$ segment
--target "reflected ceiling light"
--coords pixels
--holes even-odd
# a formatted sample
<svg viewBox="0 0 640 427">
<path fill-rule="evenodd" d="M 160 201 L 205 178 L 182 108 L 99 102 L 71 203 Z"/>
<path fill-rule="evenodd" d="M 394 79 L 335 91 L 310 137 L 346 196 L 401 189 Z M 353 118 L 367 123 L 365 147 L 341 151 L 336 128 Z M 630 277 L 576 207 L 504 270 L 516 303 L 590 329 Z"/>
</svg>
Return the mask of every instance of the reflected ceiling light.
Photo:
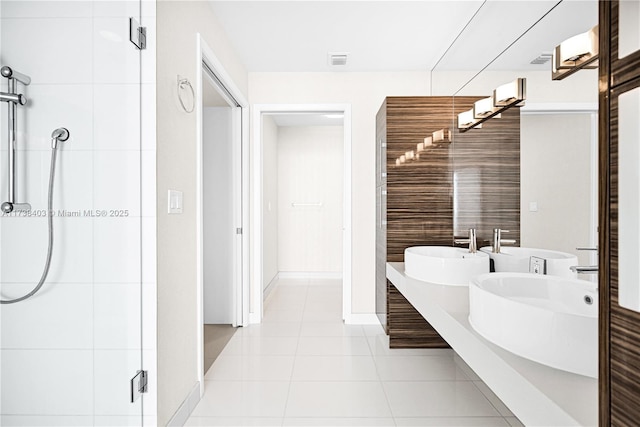
<svg viewBox="0 0 640 427">
<path fill-rule="evenodd" d="M 462 112 L 458 114 L 458 128 L 462 133 L 472 128 L 482 128 L 482 123 L 492 118 L 500 118 L 502 112 L 513 106 L 522 106 L 523 102 L 526 98 L 526 78 L 517 78 L 516 80 L 498 87 L 493 91 L 493 96 L 480 99 L 474 103 L 474 107 L 470 110 Z"/>
<path fill-rule="evenodd" d="M 450 141 L 450 134 L 448 129 L 442 129 L 432 133 L 432 139 L 433 143 L 448 142 Z"/>
<path fill-rule="evenodd" d="M 427 136 L 429 137 L 424 138 L 424 144 L 425 148 L 429 147 L 433 145 L 433 137 L 431 136 Z"/>
<path fill-rule="evenodd" d="M 474 118 L 474 110 L 472 109 L 458 114 L 458 128 L 467 128 L 472 127 L 475 121 Z"/>
<path fill-rule="evenodd" d="M 400 163 L 405 163 L 406 159 L 405 155 L 401 155 L 399 159 L 400 161 Z"/>
<path fill-rule="evenodd" d="M 579 34 L 564 41 L 554 48 L 552 62 L 552 80 L 560 80 L 570 75 L 583 68 L 592 69 L 597 67 L 599 40 L 599 31 L 597 25 L 585 33 Z"/>
<path fill-rule="evenodd" d="M 492 96 L 485 98 L 479 100 L 474 103 L 473 114 L 473 118 L 482 118 L 494 112 L 494 101 Z"/>
<path fill-rule="evenodd" d="M 400 158 L 397 158 L 395 164 L 396 162 L 396 166 L 400 166 L 401 164 Z"/>
<path fill-rule="evenodd" d="M 502 85 L 495 89 L 493 97 L 495 107 L 504 107 L 513 105 L 523 101 L 526 97 L 526 78 L 518 78 L 512 82 Z"/>
<path fill-rule="evenodd" d="M 408 160 L 410 160 L 414 159 L 414 154 L 415 154 L 413 150 L 409 151 L 408 150 L 405 154 L 405 158 Z"/>
<path fill-rule="evenodd" d="M 425 150 L 425 144 L 424 142 L 422 143 L 417 144 L 416 149 L 417 152 L 419 153 Z"/>
</svg>

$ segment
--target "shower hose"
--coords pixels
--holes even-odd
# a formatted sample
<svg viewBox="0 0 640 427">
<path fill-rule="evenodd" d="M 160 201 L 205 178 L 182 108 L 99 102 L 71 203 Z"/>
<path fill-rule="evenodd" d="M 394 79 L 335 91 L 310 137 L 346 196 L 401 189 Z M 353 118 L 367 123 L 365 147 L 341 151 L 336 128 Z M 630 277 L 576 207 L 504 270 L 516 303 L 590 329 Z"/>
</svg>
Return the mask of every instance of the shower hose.
<svg viewBox="0 0 640 427">
<path fill-rule="evenodd" d="M 47 217 L 48 221 L 48 246 L 46 260 L 42 274 L 40 279 L 36 286 L 27 294 L 18 298 L 6 300 L 0 300 L 0 304 L 10 304 L 19 302 L 27 299 L 36 294 L 42 287 L 48 275 L 50 267 L 53 250 L 53 191 L 57 152 L 58 141 L 65 141 L 68 137 L 68 131 L 63 128 L 55 130 L 52 136 L 52 146 L 50 168 L 48 192 Z"/>
</svg>

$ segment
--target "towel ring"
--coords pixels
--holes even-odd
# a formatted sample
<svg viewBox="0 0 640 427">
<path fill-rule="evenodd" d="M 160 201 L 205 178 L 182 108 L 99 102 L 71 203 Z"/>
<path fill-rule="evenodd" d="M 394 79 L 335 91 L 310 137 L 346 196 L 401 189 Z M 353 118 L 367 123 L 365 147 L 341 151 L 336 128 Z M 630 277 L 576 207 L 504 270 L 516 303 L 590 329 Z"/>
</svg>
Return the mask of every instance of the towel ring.
<svg viewBox="0 0 640 427">
<path fill-rule="evenodd" d="M 177 84 L 177 88 L 178 98 L 181 105 L 185 112 L 190 113 L 194 112 L 195 104 L 195 93 L 193 88 L 189 80 L 178 75 Z M 183 93 L 187 86 L 191 93 L 191 108 L 187 108 L 183 99 Z"/>
</svg>

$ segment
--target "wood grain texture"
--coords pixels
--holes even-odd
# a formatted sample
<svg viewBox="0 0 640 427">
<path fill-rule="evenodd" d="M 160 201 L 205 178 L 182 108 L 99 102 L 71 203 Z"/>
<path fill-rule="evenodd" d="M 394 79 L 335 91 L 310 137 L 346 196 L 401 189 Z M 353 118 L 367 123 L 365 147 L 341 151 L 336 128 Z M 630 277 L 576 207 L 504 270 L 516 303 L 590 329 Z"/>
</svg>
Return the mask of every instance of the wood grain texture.
<svg viewBox="0 0 640 427">
<path fill-rule="evenodd" d="M 407 247 L 421 245 L 437 245 L 452 246 L 453 240 L 453 153 L 452 144 L 444 144 L 421 153 L 420 159 L 396 166 L 395 159 L 409 150 L 416 150 L 416 145 L 437 130 L 451 127 L 453 123 L 453 103 L 451 97 L 390 97 L 386 99 L 387 133 L 387 165 L 388 169 L 387 186 L 387 261 L 404 261 L 404 251 Z"/>
<path fill-rule="evenodd" d="M 640 86 L 640 52 L 618 59 L 618 21 L 619 5 L 617 0 L 610 2 L 600 2 L 600 120 L 599 151 L 600 157 L 600 243 L 601 247 L 599 288 L 600 298 L 600 426 L 637 426 L 640 419 L 640 344 L 640 313 L 619 306 L 618 291 L 619 287 L 618 272 L 619 202 L 618 148 L 620 144 L 639 144 L 637 140 L 619 141 L 619 96 Z"/>
<path fill-rule="evenodd" d="M 619 21 L 620 5 L 618 0 L 614 0 L 610 2 L 610 26 L 604 30 L 608 32 L 609 39 L 608 56 L 610 59 L 610 79 L 612 87 L 618 86 L 636 78 L 640 77 L 640 69 L 637 65 L 640 61 L 640 50 L 637 51 L 623 58 L 618 58 L 619 54 Z M 600 57 L 604 57 L 601 49 Z"/>
<path fill-rule="evenodd" d="M 619 163 L 618 148 L 620 143 L 618 128 L 618 98 L 621 94 L 640 87 L 640 79 L 637 78 L 611 89 L 610 99 L 609 158 L 609 204 L 608 219 L 609 231 L 608 264 L 608 286 L 604 287 L 608 290 L 608 341 L 609 351 L 607 360 L 608 368 L 610 424 L 616 426 L 637 426 L 640 419 L 640 362 L 640 313 L 619 306 L 618 292 L 619 286 L 618 274 L 619 270 L 618 260 L 619 226 L 618 217 L 619 207 L 618 198 L 619 182 L 618 167 Z M 637 140 L 625 140 L 624 144 L 639 144 Z"/>
<path fill-rule="evenodd" d="M 518 247 L 520 242 L 520 112 L 518 108 L 512 108 L 503 113 L 500 119 L 495 118 L 485 122 L 482 129 L 473 129 L 461 134 L 454 134 L 454 233 L 456 237 L 467 237 L 469 228 L 476 228 L 479 246 L 490 246 L 494 227 L 510 231 L 508 238 L 516 240 Z"/>
<path fill-rule="evenodd" d="M 444 348 L 449 347 L 447 343 L 398 290 L 388 281 L 388 306 L 389 310 L 388 319 L 388 324 L 390 332 L 389 337 L 390 348 Z"/>
<path fill-rule="evenodd" d="M 610 281 L 610 246 L 609 237 L 611 233 L 609 225 L 610 211 L 610 196 L 609 192 L 610 164 L 609 154 L 610 126 L 609 86 L 610 78 L 610 42 L 611 38 L 610 27 L 611 2 L 599 2 L 599 9 L 599 127 L 598 131 L 599 145 L 598 151 L 599 175 L 599 308 L 599 426 L 611 426 L 609 361 L 610 353 L 609 331 Z"/>
<path fill-rule="evenodd" d="M 386 244 L 387 262 L 404 261 L 404 251 L 407 247 L 419 245 L 439 245 L 452 246 L 453 240 L 452 159 L 451 144 L 443 144 L 421 153 L 420 159 L 396 167 L 395 160 L 407 151 L 416 150 L 416 146 L 435 131 L 452 126 L 453 103 L 451 97 L 387 97 L 385 106 L 387 147 L 387 235 Z M 393 286 L 388 289 L 388 329 L 391 348 L 434 347 L 449 347 L 433 328 Z"/>
<path fill-rule="evenodd" d="M 461 135 L 453 125 L 458 112 L 470 109 L 478 97 L 387 97 L 377 116 L 377 143 L 386 138 L 387 171 L 386 228 L 378 233 L 376 269 L 381 272 L 383 244 L 380 235 L 384 232 L 385 262 L 403 262 L 406 247 L 426 245 L 453 246 L 454 237 L 466 237 L 469 228 L 477 228 L 479 245 L 488 244 L 496 227 L 511 230 L 510 238 L 520 239 L 520 122 L 519 109 L 514 108 L 505 113 L 502 118 L 489 120 L 482 129 L 473 129 Z M 394 294 L 393 298 L 377 272 L 376 283 L 378 317 L 383 318 L 382 288 L 387 289 L 387 323 L 390 340 L 394 346 L 421 347 L 434 347 L 447 346 L 445 342 L 408 302 Z M 412 150 L 433 132 L 444 128 L 452 130 L 452 142 L 438 145 L 419 154 L 421 158 L 396 166 L 396 158 Z"/>
</svg>

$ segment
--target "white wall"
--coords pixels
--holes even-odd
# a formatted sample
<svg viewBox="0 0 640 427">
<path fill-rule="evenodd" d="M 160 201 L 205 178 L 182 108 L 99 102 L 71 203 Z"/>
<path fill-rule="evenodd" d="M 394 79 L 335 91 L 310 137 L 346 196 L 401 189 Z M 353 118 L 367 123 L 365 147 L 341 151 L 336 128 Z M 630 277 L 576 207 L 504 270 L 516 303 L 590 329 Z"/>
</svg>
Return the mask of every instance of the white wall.
<svg viewBox="0 0 640 427">
<path fill-rule="evenodd" d="M 522 114 L 521 122 L 521 246 L 555 250 L 577 254 L 581 265 L 589 265 L 591 252 L 576 252 L 576 247 L 594 246 L 598 243 L 590 240 L 596 235 L 591 222 L 592 211 L 591 170 L 593 165 L 597 164 L 592 157 L 592 114 L 588 113 L 578 114 Z M 531 202 L 537 203 L 537 211 L 530 211 Z"/>
<path fill-rule="evenodd" d="M 158 172 L 157 177 L 158 242 L 158 373 L 158 425 L 165 425 L 193 389 L 198 380 L 197 325 L 196 204 L 196 115 L 183 112 L 176 94 L 176 80 L 178 75 L 188 78 L 195 86 L 196 76 L 202 70 L 196 59 L 196 32 L 200 33 L 240 90 L 247 94 L 247 74 L 234 52 L 219 22 L 205 1 L 161 1 L 157 3 L 158 36 L 157 95 Z M 167 189 L 181 190 L 184 196 L 183 215 L 167 215 Z"/>
<path fill-rule="evenodd" d="M 203 284 L 204 324 L 233 324 L 232 313 L 233 266 L 233 242 L 235 235 L 233 216 L 232 157 L 232 116 L 230 107 L 204 108 L 203 115 L 203 205 L 204 212 L 203 225 L 203 248 L 204 266 Z"/>
<path fill-rule="evenodd" d="M 263 285 L 263 289 L 266 289 L 278 273 L 278 127 L 270 115 L 263 115 L 263 187 Z"/>
<path fill-rule="evenodd" d="M 284 103 L 289 104 L 327 104 L 346 103 L 352 106 L 352 237 L 352 313 L 375 313 L 375 116 L 381 104 L 386 96 L 429 95 L 429 75 L 424 72 L 410 72 L 408 73 L 249 73 L 250 104 Z"/>
<path fill-rule="evenodd" d="M 20 173 L 19 200 L 30 202 L 35 213 L 46 209 L 51 131 L 61 125 L 68 128 L 72 137 L 59 148 L 54 199 L 54 250 L 49 278 L 40 292 L 27 301 L 1 307 L 1 355 L 2 425 L 126 425 L 139 422 L 142 409 L 141 400 L 129 404 L 128 380 L 140 369 L 141 351 L 145 352 L 145 368 L 155 373 L 155 197 L 154 184 L 155 156 L 154 117 L 146 112 L 154 112 L 155 62 L 155 3 L 144 2 L 142 20 L 149 28 L 149 49 L 142 53 L 142 89 L 138 82 L 140 78 L 139 53 L 128 40 L 129 17 L 139 14 L 139 2 L 2 2 L 0 62 L 32 77 L 31 86 L 18 86 L 31 102 L 19 109 Z M 47 246 L 47 230 L 45 217 L 0 217 L 2 231 L 0 265 L 3 298 L 19 296 L 31 290 L 41 275 Z M 2 105 L 0 198 L 6 199 L 6 103 Z M 155 380 L 145 400 L 145 411 L 155 423 Z M 105 210 L 107 216 L 90 216 L 90 210 Z M 59 211 L 73 212 L 75 216 L 64 216 Z M 141 314 L 146 328 L 142 335 Z M 123 216 L 111 216 L 117 210 Z"/>
<path fill-rule="evenodd" d="M 338 273 L 342 272 L 343 198 L 343 142 L 344 132 L 342 126 L 303 126 L 299 127 L 280 127 L 278 135 L 278 267 L 280 272 L 297 273 Z M 301 206 L 318 203 L 322 206 Z"/>
</svg>

